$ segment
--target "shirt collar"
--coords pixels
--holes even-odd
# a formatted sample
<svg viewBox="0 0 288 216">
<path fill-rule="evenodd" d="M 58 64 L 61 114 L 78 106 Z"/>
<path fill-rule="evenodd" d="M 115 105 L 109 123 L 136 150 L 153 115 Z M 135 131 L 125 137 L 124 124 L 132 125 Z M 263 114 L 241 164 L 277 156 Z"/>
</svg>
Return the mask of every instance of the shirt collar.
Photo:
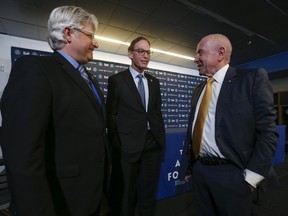
<svg viewBox="0 0 288 216">
<path fill-rule="evenodd" d="M 131 74 L 134 80 L 136 77 L 139 73 L 140 72 L 138 72 L 130 66 L 129 65 L 129 69 Z M 144 72 L 140 73 L 142 74 L 144 79 L 146 78 Z"/>
<path fill-rule="evenodd" d="M 217 83 L 221 84 L 221 82 L 222 84 L 225 77 L 227 71 L 229 67 L 229 64 L 226 64 L 226 65 L 216 72 L 213 76 L 213 77 Z"/>
<path fill-rule="evenodd" d="M 73 68 L 77 68 L 79 65 L 79 63 L 69 55 L 66 53 L 60 50 L 57 50 L 58 54 L 59 53 L 68 61 L 75 67 Z"/>
</svg>

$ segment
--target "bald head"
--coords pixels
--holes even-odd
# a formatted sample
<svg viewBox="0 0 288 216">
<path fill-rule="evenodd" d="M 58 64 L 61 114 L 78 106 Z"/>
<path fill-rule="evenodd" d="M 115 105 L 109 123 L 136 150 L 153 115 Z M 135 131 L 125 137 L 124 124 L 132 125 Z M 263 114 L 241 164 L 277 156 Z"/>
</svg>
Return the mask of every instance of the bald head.
<svg viewBox="0 0 288 216">
<path fill-rule="evenodd" d="M 198 68 L 200 75 L 211 76 L 212 76 L 219 70 L 226 65 L 230 63 L 230 60 L 232 52 L 232 46 L 230 40 L 225 36 L 221 34 L 211 34 L 202 38 L 197 47 L 195 60 L 194 61 L 198 66 Z"/>
<path fill-rule="evenodd" d="M 200 44 L 203 40 L 203 42 L 208 43 L 206 44 L 212 47 L 210 48 L 214 47 L 216 50 L 223 49 L 224 49 L 225 53 L 224 54 L 225 63 L 229 63 L 230 61 L 231 56 L 232 52 L 232 46 L 230 41 L 225 35 L 221 34 L 211 34 L 206 36 L 201 39 Z"/>
</svg>

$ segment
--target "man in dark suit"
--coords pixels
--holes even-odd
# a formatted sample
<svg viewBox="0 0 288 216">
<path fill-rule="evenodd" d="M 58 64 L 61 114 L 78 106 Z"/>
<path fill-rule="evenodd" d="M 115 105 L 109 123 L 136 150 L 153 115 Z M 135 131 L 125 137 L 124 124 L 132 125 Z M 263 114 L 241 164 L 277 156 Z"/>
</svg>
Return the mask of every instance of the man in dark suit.
<svg viewBox="0 0 288 216">
<path fill-rule="evenodd" d="M 90 77 L 90 87 L 76 67 L 87 63 L 93 59 L 93 50 L 99 46 L 93 36 L 98 24 L 96 17 L 79 7 L 69 6 L 63 6 L 53 10 L 48 20 L 49 44 L 55 52 L 50 56 L 27 56 L 18 59 L 12 68 L 10 77 L 1 100 L 1 110 L 3 119 L 1 140 L 1 144 L 8 177 L 8 183 L 11 194 L 14 213 L 18 216 L 90 216 L 98 215 L 97 210 L 101 199 L 104 175 L 106 139 L 105 131 L 106 125 L 103 96 L 96 80 Z M 97 89 L 95 93 L 91 88 Z M 96 98 L 98 94 L 100 101 Z"/>
<path fill-rule="evenodd" d="M 266 71 L 261 69 L 236 70 L 229 65 L 232 49 L 232 45 L 226 36 L 219 34 L 211 34 L 201 39 L 197 47 L 195 60 L 200 74 L 208 77 L 212 82 L 211 86 L 212 92 L 208 109 L 203 122 L 204 126 L 202 135 L 197 132 L 199 125 L 198 119 L 204 109 L 202 105 L 202 98 L 207 98 L 204 92 L 209 92 L 209 83 L 204 82 L 195 88 L 193 95 L 187 137 L 187 142 L 191 146 L 190 150 L 191 154 L 190 169 L 192 176 L 193 192 L 195 196 L 195 203 L 198 215 L 203 216 L 238 216 L 251 216 L 251 199 L 252 191 L 257 188 L 262 181 L 268 178 L 271 172 L 277 137 L 275 125 L 276 113 L 273 104 L 273 92 Z M 197 140 L 200 140 L 199 145 L 197 151 Z"/>
<path fill-rule="evenodd" d="M 165 141 L 165 132 L 161 109 L 161 98 L 159 81 L 152 76 L 144 72 L 150 60 L 150 43 L 145 37 L 138 37 L 132 41 L 128 49 L 128 55 L 131 60 L 132 64 L 129 69 L 109 77 L 108 84 L 107 107 L 108 133 L 111 140 L 113 149 L 111 181 L 111 194 L 114 215 L 129 216 L 134 216 L 136 203 L 137 203 L 140 216 L 152 216 L 154 211 L 155 199 L 162 153 Z M 143 90 L 138 90 L 139 86 L 143 86 Z M 144 75 L 141 79 L 137 75 Z M 143 94 L 141 99 L 141 91 Z"/>
</svg>

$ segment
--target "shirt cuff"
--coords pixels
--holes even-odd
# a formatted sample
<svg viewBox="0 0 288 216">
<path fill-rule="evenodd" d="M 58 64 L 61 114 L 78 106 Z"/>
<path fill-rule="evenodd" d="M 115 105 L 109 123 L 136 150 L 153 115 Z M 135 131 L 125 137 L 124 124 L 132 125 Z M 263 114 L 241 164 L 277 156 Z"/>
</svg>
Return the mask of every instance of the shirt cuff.
<svg viewBox="0 0 288 216">
<path fill-rule="evenodd" d="M 264 178 L 263 176 L 256 173 L 248 169 L 245 169 L 243 174 L 244 174 L 245 181 L 253 187 L 256 188 L 257 186 Z"/>
</svg>

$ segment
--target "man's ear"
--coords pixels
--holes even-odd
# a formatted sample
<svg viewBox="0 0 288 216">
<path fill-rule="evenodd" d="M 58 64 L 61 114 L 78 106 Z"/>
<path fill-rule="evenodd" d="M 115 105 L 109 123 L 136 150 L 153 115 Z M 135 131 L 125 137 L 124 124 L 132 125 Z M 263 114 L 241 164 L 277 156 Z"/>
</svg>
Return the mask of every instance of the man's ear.
<svg viewBox="0 0 288 216">
<path fill-rule="evenodd" d="M 220 47 L 218 52 L 219 54 L 219 60 L 220 60 L 224 59 L 226 50 L 225 49 L 224 47 Z"/>
<path fill-rule="evenodd" d="M 131 60 L 133 57 L 133 52 L 130 50 L 128 50 L 128 56 Z"/>
<path fill-rule="evenodd" d="M 72 32 L 71 28 L 67 27 L 65 27 L 63 31 L 64 35 L 64 39 L 65 37 L 67 41 L 69 43 L 71 43 L 72 39 Z"/>
</svg>

